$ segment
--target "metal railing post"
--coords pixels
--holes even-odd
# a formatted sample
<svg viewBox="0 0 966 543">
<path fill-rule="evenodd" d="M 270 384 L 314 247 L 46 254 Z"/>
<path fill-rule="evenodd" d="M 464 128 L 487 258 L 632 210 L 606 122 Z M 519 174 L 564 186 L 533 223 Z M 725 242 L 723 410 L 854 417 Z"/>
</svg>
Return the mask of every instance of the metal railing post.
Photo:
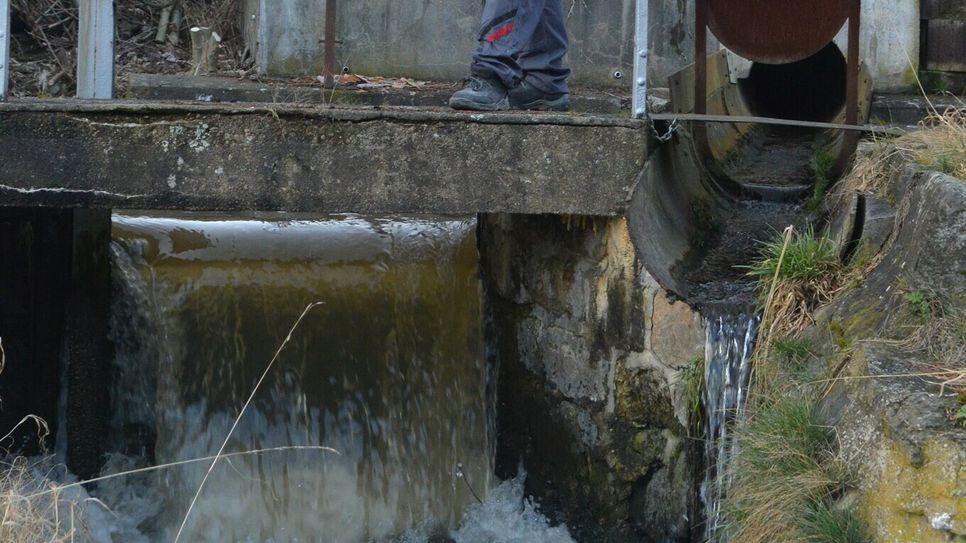
<svg viewBox="0 0 966 543">
<path fill-rule="evenodd" d="M 10 68 L 10 0 L 0 0 L 0 101 L 6 100 L 8 91 Z"/>
<path fill-rule="evenodd" d="M 76 95 L 80 98 L 109 99 L 113 98 L 114 76 L 114 37 L 115 33 L 113 0 L 80 0 L 79 5 L 78 83 Z"/>
<path fill-rule="evenodd" d="M 634 118 L 643 118 L 647 113 L 647 88 L 649 20 L 648 15 L 648 0 L 637 0 L 635 17 L 636 21 L 634 56 L 634 68 L 632 102 L 632 110 Z"/>
</svg>

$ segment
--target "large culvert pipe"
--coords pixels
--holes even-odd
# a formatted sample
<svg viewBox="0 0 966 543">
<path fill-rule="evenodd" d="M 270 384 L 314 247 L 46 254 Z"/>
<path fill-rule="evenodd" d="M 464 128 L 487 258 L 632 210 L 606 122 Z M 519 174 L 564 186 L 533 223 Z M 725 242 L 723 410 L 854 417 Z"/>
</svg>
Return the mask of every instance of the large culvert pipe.
<svg viewBox="0 0 966 543">
<path fill-rule="evenodd" d="M 838 60 L 837 47 L 831 42 L 848 19 L 848 43 L 845 63 L 844 120 L 846 125 L 857 125 L 860 112 L 859 28 L 861 12 L 861 0 L 801 0 L 794 2 L 735 0 L 697 0 L 695 14 L 694 112 L 700 115 L 708 113 L 708 80 L 707 29 L 711 30 L 726 48 L 754 63 L 742 95 L 745 109 L 783 120 L 832 120 L 843 106 L 834 70 L 828 71 Z M 712 159 L 714 142 L 710 142 L 707 124 L 699 121 L 694 124 L 694 139 L 697 152 L 706 163 Z M 835 173 L 843 171 L 858 142 L 858 134 L 850 132 L 839 137 Z M 811 90 L 805 102 L 795 101 Z M 718 177 L 724 177 L 718 169 L 711 167 Z"/>
<path fill-rule="evenodd" d="M 758 118 L 854 125 L 867 114 L 872 85 L 859 60 L 859 0 L 799 0 L 791 3 L 766 0 L 696 0 L 696 64 L 673 75 L 669 82 L 673 115 Z M 801 137 L 802 129 L 765 130 L 765 125 L 743 122 L 695 122 L 690 132 L 678 130 L 671 141 L 653 153 L 633 195 L 628 214 L 632 239 L 646 268 L 666 289 L 688 300 L 693 290 L 684 272 L 700 257 L 717 230 L 737 213 L 737 201 L 748 197 L 781 201 L 795 200 L 813 192 L 814 176 L 808 169 L 816 152 L 806 143 L 796 158 L 807 179 L 783 186 L 747 183 L 725 167 L 730 157 L 757 150 L 746 143 L 764 132 L 779 139 Z M 838 176 L 854 153 L 859 131 L 827 130 L 806 129 L 806 141 L 821 140 L 825 151 L 839 158 L 831 176 Z M 708 28 L 728 50 L 706 55 Z M 833 41 L 848 19 L 848 45 L 844 53 Z M 750 61 L 750 69 L 735 80 L 738 56 Z"/>
</svg>

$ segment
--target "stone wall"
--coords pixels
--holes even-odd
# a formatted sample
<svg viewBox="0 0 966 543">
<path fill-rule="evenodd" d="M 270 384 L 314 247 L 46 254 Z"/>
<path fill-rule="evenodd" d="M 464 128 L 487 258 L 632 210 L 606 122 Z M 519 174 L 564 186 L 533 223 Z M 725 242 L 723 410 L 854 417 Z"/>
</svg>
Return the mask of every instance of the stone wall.
<svg viewBox="0 0 966 543">
<path fill-rule="evenodd" d="M 494 355 L 499 362 L 497 472 L 502 477 L 513 476 L 521 465 L 528 471 L 528 491 L 538 497 L 551 517 L 566 521 L 579 540 L 596 542 L 651 541 L 688 541 L 695 513 L 695 488 L 697 459 L 690 457 L 680 372 L 704 349 L 704 325 L 699 315 L 682 302 L 672 303 L 636 257 L 624 219 L 569 218 L 564 216 L 487 215 L 481 219 L 479 240 Z"/>
<path fill-rule="evenodd" d="M 926 543 L 947 543 L 966 539 L 966 429 L 951 417 L 962 405 L 950 388 L 941 386 L 942 376 L 921 377 L 942 367 L 963 367 L 966 360 L 943 360 L 938 353 L 941 340 L 937 333 L 951 326 L 951 333 L 962 335 L 961 316 L 966 313 L 966 182 L 912 165 L 893 164 L 894 175 L 880 201 L 868 195 L 863 220 L 860 215 L 861 251 L 875 252 L 882 248 L 881 262 L 866 276 L 863 283 L 840 294 L 834 303 L 817 313 L 817 325 L 811 334 L 822 351 L 832 353 L 827 359 L 829 369 L 842 368 L 823 405 L 830 423 L 836 426 L 842 454 L 857 476 L 856 500 L 876 542 L 911 541 Z M 924 326 L 932 328 L 931 349 L 915 341 L 888 341 L 906 339 Z M 909 293 L 919 293 L 936 305 L 926 316 L 910 302 Z"/>
</svg>

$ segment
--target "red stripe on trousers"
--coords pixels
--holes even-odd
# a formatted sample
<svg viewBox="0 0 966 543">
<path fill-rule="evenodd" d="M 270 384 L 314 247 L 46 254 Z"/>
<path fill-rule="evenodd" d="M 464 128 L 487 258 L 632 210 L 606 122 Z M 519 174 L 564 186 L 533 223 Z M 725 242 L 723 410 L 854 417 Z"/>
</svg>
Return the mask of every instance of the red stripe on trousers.
<svg viewBox="0 0 966 543">
<path fill-rule="evenodd" d="M 486 41 L 492 43 L 508 35 L 512 32 L 513 28 L 513 23 L 510 23 L 494 31 L 484 38 Z"/>
</svg>

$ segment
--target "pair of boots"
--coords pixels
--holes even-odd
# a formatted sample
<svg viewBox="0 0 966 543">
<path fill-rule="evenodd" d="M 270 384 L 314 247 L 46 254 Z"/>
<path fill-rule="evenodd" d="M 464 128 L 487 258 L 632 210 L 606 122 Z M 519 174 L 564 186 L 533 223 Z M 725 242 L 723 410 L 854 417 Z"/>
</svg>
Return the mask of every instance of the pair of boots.
<svg viewBox="0 0 966 543">
<path fill-rule="evenodd" d="M 552 111 L 568 111 L 570 108 L 569 93 L 547 93 L 530 84 L 525 79 L 512 88 L 507 88 L 500 79 L 494 77 L 472 76 L 468 85 L 463 89 L 454 93 L 449 102 L 451 108 L 463 110 L 486 111 L 500 111 L 510 109 Z"/>
<path fill-rule="evenodd" d="M 563 61 L 569 46 L 562 0 L 485 0 L 478 42 L 471 66 L 472 78 L 467 86 L 453 95 L 450 102 L 452 108 L 482 111 L 495 111 L 512 109 L 566 111 L 570 108 L 567 80 L 570 74 Z"/>
</svg>

